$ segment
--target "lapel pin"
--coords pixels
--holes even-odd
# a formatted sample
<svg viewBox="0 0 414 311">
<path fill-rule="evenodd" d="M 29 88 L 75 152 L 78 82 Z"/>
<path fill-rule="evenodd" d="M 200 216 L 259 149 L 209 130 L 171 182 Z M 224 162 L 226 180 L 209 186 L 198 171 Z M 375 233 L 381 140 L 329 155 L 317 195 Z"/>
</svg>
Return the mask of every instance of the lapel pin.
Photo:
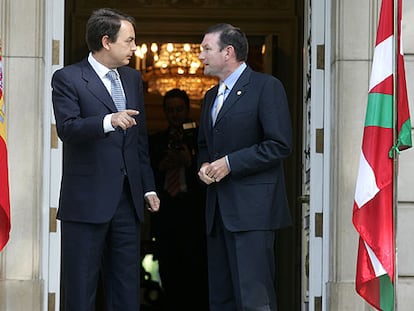
<svg viewBox="0 0 414 311">
<path fill-rule="evenodd" d="M 240 90 L 239 91 L 238 89 L 237 94 L 239 97 L 242 93 L 242 91 Z"/>
</svg>

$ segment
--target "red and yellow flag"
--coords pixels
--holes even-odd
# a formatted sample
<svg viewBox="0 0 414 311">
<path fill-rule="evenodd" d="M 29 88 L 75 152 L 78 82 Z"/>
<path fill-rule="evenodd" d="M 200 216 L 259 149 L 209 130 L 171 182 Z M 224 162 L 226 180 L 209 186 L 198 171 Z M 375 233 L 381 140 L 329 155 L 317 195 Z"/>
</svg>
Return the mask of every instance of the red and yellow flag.
<svg viewBox="0 0 414 311">
<path fill-rule="evenodd" d="M 8 171 L 8 167 L 6 131 L 6 122 L 5 107 L 3 93 L 3 81 L 2 58 L 2 53 L 1 40 L 0 42 L 0 251 L 4 248 L 7 243 L 9 239 L 9 235 L 11 226 L 10 221 L 10 203 L 9 192 Z"/>
<path fill-rule="evenodd" d="M 395 260 L 394 217 L 394 173 L 393 158 L 394 150 L 399 151 L 412 146 L 411 135 L 411 125 L 408 104 L 403 55 L 401 49 L 401 40 L 400 36 L 402 9 L 402 0 L 398 0 L 398 29 L 394 33 L 394 0 L 383 0 L 382 2 L 368 96 L 368 101 L 355 197 L 353 211 L 353 223 L 360 236 L 357 261 L 356 284 L 356 290 L 365 300 L 377 309 L 390 311 L 394 309 Z M 394 111 L 397 111 L 397 141 L 394 141 Z M 394 94 L 394 81 L 396 81 L 397 94 Z M 395 58 L 397 54 L 396 71 L 393 65 Z M 397 35 L 397 44 L 394 44 L 394 35 Z M 394 102 L 397 107 L 394 110 Z"/>
</svg>

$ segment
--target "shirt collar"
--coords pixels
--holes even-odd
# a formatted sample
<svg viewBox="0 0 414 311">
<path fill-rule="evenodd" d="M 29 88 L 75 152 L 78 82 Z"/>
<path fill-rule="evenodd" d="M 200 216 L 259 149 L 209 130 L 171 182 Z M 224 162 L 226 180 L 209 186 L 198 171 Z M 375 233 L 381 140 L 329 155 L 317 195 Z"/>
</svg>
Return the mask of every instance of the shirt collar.
<svg viewBox="0 0 414 311">
<path fill-rule="evenodd" d="M 224 81 L 228 90 L 230 91 L 233 87 L 239 78 L 240 76 L 246 68 L 247 67 L 246 63 L 243 62 L 240 66 L 227 77 Z"/>
<path fill-rule="evenodd" d="M 88 61 L 92 67 L 101 79 L 104 78 L 106 78 L 106 75 L 111 69 L 108 68 L 96 60 L 91 52 L 90 52 L 88 57 Z M 119 74 L 117 70 L 115 68 L 114 70 L 118 76 L 119 78 Z"/>
</svg>

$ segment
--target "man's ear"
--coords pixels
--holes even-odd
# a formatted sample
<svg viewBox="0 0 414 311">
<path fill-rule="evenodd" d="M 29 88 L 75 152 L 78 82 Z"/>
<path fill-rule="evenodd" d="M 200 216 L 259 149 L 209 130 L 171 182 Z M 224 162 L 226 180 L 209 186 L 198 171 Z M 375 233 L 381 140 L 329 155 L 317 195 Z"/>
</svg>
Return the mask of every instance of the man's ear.
<svg viewBox="0 0 414 311">
<path fill-rule="evenodd" d="M 231 58 L 233 55 L 235 58 L 235 51 L 233 46 L 229 45 L 226 47 L 225 48 L 226 54 L 225 52 L 226 59 Z"/>
<path fill-rule="evenodd" d="M 104 49 L 109 50 L 110 48 L 110 43 L 111 43 L 110 39 L 108 35 L 106 35 L 102 37 L 101 42 Z"/>
</svg>

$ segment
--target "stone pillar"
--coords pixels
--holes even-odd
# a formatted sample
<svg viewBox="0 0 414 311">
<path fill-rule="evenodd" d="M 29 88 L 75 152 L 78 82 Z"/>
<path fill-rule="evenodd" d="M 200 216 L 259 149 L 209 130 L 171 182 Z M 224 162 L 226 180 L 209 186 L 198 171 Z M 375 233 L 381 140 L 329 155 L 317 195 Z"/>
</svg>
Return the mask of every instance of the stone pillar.
<svg viewBox="0 0 414 311">
<path fill-rule="evenodd" d="M 333 266 L 331 280 L 328 286 L 329 306 L 326 310 L 346 310 L 361 311 L 365 310 L 365 304 L 355 291 L 355 277 L 358 242 L 358 236 L 352 223 L 352 214 L 356 180 L 358 169 L 368 92 L 370 66 L 374 41 L 372 35 L 376 32 L 375 23 L 376 10 L 373 6 L 374 1 L 365 1 L 351 0 L 349 1 L 336 1 L 337 10 L 333 11 L 332 20 L 335 27 L 331 34 L 336 45 L 333 50 L 333 72 L 332 115 L 333 119 L 331 122 L 333 126 L 332 147 L 333 152 L 331 165 L 333 181 L 332 192 L 332 231 L 333 235 L 331 239 L 332 247 L 331 265 Z"/>
<path fill-rule="evenodd" d="M 44 43 L 44 23 L 43 18 L 44 0 L 2 0 L 0 7 L 1 32 L 3 51 L 4 96 L 6 108 L 7 128 L 7 140 L 9 164 L 9 174 L 11 206 L 11 217 L 12 225 L 10 239 L 6 247 L 0 254 L 0 310 L 41 310 L 42 285 L 41 274 L 41 242 L 40 238 L 41 222 L 41 209 L 42 177 L 41 173 L 42 155 L 42 128 L 44 53 L 43 49 Z"/>
</svg>

